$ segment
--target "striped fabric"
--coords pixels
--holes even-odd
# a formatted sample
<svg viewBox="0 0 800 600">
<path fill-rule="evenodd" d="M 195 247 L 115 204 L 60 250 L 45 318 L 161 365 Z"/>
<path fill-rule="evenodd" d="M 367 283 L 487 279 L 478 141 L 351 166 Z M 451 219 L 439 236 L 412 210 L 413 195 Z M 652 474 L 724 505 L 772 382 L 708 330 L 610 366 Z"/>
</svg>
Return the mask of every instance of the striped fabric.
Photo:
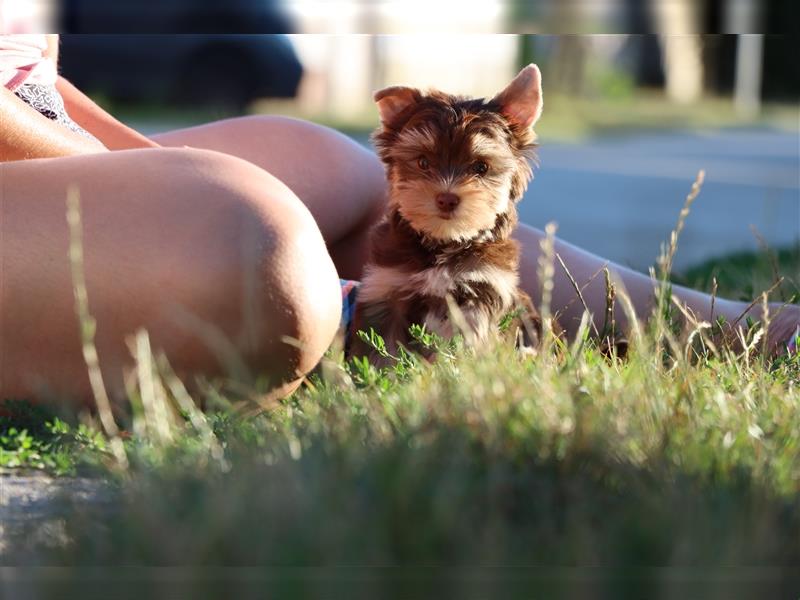
<svg viewBox="0 0 800 600">
<path fill-rule="evenodd" d="M 352 324 L 355 312 L 357 294 L 360 286 L 360 282 L 351 280 L 340 279 L 342 299 L 342 306 L 341 321 L 340 328 L 344 331 L 345 348 L 349 347 Z"/>
<path fill-rule="evenodd" d="M 787 350 L 789 354 L 795 354 L 798 350 L 798 344 L 800 344 L 800 326 L 798 326 L 794 333 L 788 341 L 786 345 Z"/>
<path fill-rule="evenodd" d="M 45 35 L 35 34 L 2 34 L 0 38 L 0 84 L 12 91 L 16 90 L 22 83 L 45 85 L 55 85 L 57 78 L 57 73 L 55 63 L 44 55 L 47 49 L 47 39 Z"/>
<path fill-rule="evenodd" d="M 63 100 L 56 87 L 52 85 L 25 84 L 14 90 L 14 94 L 44 116 L 89 139 L 97 141 L 94 136 L 82 128 L 70 118 L 66 111 Z"/>
</svg>

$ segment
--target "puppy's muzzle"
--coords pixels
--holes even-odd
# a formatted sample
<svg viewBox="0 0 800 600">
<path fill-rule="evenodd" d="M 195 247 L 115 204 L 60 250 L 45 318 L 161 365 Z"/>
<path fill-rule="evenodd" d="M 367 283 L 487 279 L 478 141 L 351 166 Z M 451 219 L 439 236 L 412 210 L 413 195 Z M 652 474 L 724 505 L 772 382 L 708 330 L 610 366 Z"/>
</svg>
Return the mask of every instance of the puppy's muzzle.
<svg viewBox="0 0 800 600">
<path fill-rule="evenodd" d="M 442 213 L 449 214 L 453 212 L 460 203 L 460 198 L 456 194 L 450 193 L 439 193 L 435 198 L 437 206 Z"/>
</svg>

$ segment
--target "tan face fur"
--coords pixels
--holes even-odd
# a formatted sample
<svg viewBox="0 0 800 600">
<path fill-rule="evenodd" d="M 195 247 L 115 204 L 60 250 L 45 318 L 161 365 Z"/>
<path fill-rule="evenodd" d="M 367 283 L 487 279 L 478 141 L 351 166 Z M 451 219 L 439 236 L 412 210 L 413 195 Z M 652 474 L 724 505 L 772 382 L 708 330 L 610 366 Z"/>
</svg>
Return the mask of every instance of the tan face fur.
<svg viewBox="0 0 800 600">
<path fill-rule="evenodd" d="M 541 112 L 542 100 L 539 72 L 535 65 L 529 65 L 501 92 L 491 100 L 461 98 L 434 91 L 424 94 L 414 88 L 394 87 L 375 93 L 383 127 L 373 137 L 379 153 L 386 166 L 390 191 L 390 201 L 413 228 L 433 240 L 461 242 L 473 239 L 494 226 L 497 216 L 513 209 L 514 202 L 520 198 L 531 176 L 529 161 L 536 144 L 532 127 Z M 451 209 L 440 198 L 450 198 Z"/>
</svg>

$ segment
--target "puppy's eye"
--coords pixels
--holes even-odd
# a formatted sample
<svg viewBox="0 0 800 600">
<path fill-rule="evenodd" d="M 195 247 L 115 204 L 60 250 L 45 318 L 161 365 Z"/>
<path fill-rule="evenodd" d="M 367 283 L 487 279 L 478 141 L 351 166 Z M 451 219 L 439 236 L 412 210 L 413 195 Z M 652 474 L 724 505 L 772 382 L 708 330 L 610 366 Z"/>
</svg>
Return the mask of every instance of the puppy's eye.
<svg viewBox="0 0 800 600">
<path fill-rule="evenodd" d="M 479 161 L 472 165 L 472 170 L 476 175 L 481 176 L 485 175 L 488 172 L 489 168 L 488 164 L 482 161 Z"/>
<path fill-rule="evenodd" d="M 428 170 L 430 166 L 428 159 L 424 157 L 420 157 L 417 162 L 419 168 L 424 171 Z"/>
</svg>

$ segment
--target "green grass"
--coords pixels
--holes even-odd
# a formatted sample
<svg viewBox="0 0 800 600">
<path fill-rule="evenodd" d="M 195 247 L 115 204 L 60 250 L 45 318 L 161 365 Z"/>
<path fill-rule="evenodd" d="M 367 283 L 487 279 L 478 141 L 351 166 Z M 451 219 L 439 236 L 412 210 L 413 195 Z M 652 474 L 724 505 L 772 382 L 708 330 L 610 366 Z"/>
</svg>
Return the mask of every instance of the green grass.
<svg viewBox="0 0 800 600">
<path fill-rule="evenodd" d="M 560 95 L 550 96 L 546 102 L 546 116 L 537 127 L 537 131 L 544 140 L 580 140 L 592 136 L 611 134 L 641 133 L 648 130 L 669 132 L 678 130 L 705 131 L 726 127 L 763 126 L 790 131 L 798 131 L 798 105 L 786 104 L 765 105 L 762 114 L 756 118 L 746 118 L 737 114 L 732 99 L 723 97 L 706 97 L 695 103 L 684 105 L 670 101 L 660 92 L 640 90 L 625 96 L 616 98 L 604 97 L 591 98 Z"/>
<path fill-rule="evenodd" d="M 495 566 L 553 568 L 593 565 L 606 574 L 596 592 L 609 597 L 640 592 L 649 597 L 670 580 L 647 568 L 702 569 L 701 582 L 727 576 L 731 567 L 781 569 L 775 577 L 791 577 L 790 566 L 800 564 L 800 357 L 770 362 L 754 356 L 665 357 L 654 328 L 645 332 L 624 361 L 605 358 L 590 340 L 529 359 L 506 347 L 477 355 L 449 344 L 434 365 L 405 356 L 384 370 L 331 356 L 311 382 L 278 408 L 249 419 L 222 410 L 205 416 L 172 410 L 164 423 L 153 419 L 157 411 L 134 411 L 125 428 L 136 433 L 124 442 L 129 466 L 121 468 L 98 431 L 15 402 L 0 424 L 0 464 L 41 468 L 58 473 L 95 473 L 107 478 L 115 490 L 118 510 L 98 512 L 79 502 L 66 510 L 67 544 L 27 549 L 25 554 L 5 553 L 5 560 L 83 567 L 91 565 L 250 566 L 279 569 L 319 567 L 356 566 L 376 577 L 380 597 L 436 589 L 432 580 L 413 576 L 415 565 L 475 568 Z M 576 594 L 575 576 L 541 578 L 540 573 L 519 590 L 500 574 L 487 588 L 487 596 L 525 597 L 532 589 L 560 598 Z M 174 402 L 157 377 L 154 397 L 133 396 L 134 406 Z M 298 596 L 320 594 L 319 582 L 297 582 L 286 588 Z M 377 575 L 366 567 L 387 565 L 412 569 L 404 576 L 392 570 Z M 441 590 L 468 595 L 462 576 Z M 406 582 L 395 589 L 395 576 Z"/>
<path fill-rule="evenodd" d="M 787 301 L 800 297 L 800 245 L 775 251 L 767 249 L 757 253 L 745 251 L 706 261 L 674 276 L 673 280 L 677 283 L 710 292 L 714 289 L 713 280 L 717 280 L 717 292 L 720 297 L 749 301 L 768 288 L 780 277 L 784 277 L 784 284 L 776 291 L 775 300 Z"/>
<path fill-rule="evenodd" d="M 546 94 L 545 116 L 537 125 L 536 130 L 541 139 L 547 141 L 580 141 L 594 136 L 627 134 L 648 131 L 671 131 L 680 130 L 705 131 L 726 127 L 761 126 L 797 132 L 800 110 L 796 104 L 766 104 L 761 115 L 754 118 L 744 117 L 737 113 L 731 98 L 709 96 L 689 105 L 672 102 L 661 92 L 638 89 L 619 96 L 599 95 L 572 96 L 558 93 Z M 293 101 L 264 100 L 253 103 L 248 112 L 255 114 L 281 114 L 311 120 L 359 137 L 369 134 L 378 125 L 377 112 L 373 107 L 345 119 L 333 114 L 313 114 L 305 112 Z"/>
<path fill-rule="evenodd" d="M 102 433 L 84 423 L 69 424 L 61 419 L 50 408 L 31 405 L 27 402 L 6 400 L 0 406 L 5 414 L 0 415 L 0 468 L 15 469 L 37 469 L 56 475 L 103 474 L 101 467 L 106 444 Z"/>
<path fill-rule="evenodd" d="M 749 126 L 763 126 L 797 132 L 799 110 L 796 104 L 767 104 L 758 118 L 746 118 L 737 114 L 732 99 L 721 97 L 707 97 L 688 106 L 669 101 L 662 93 L 645 90 L 633 90 L 621 96 L 573 96 L 555 93 L 547 95 L 545 116 L 537 126 L 537 132 L 543 141 L 578 141 L 594 136 L 644 131 L 706 130 L 724 127 Z M 135 126 L 144 126 L 149 129 L 173 128 L 200 124 L 236 115 L 229 112 L 211 109 L 188 110 L 158 105 L 114 105 L 100 98 L 100 102 L 113 114 Z M 275 114 L 304 119 L 328 126 L 359 138 L 369 135 L 378 123 L 377 110 L 370 105 L 357 114 L 346 117 L 324 112 L 307 112 L 295 100 L 262 100 L 252 103 L 247 110 L 247 114 Z"/>
<path fill-rule="evenodd" d="M 800 554 L 800 355 L 772 360 L 751 351 L 703 350 L 697 333 L 655 316 L 632 342 L 625 360 L 604 356 L 586 333 L 567 345 L 550 338 L 534 358 L 503 346 L 477 353 L 417 330 L 419 340 L 438 349 L 439 359 L 432 364 L 403 352 L 381 370 L 363 361 L 346 362 L 332 350 L 314 376 L 288 400 L 258 416 L 244 417 L 225 407 L 246 399 L 250 390 L 233 392 L 218 383 L 193 399 L 220 409 L 200 414 L 161 357 L 139 352 L 138 387 L 134 384 L 119 455 L 92 418 L 59 415 L 15 401 L 0 420 L 0 466 L 38 468 L 52 473 L 101 476 L 110 483 L 114 510 L 100 510 L 80 499 L 64 498 L 62 532 L 52 541 L 23 528 L 2 550 L 4 563 L 60 565 L 79 580 L 86 569 L 135 565 L 185 567 L 179 579 L 199 599 L 233 593 L 227 584 L 244 578 L 256 587 L 237 597 L 260 597 L 267 583 L 293 597 L 419 597 L 422 593 L 459 597 L 685 597 L 688 587 L 697 597 L 765 597 L 796 584 Z M 773 280 L 772 259 L 755 255 L 729 257 L 683 274 L 683 281 L 709 289 L 712 274 L 729 297 Z M 797 275 L 800 259 L 796 249 L 777 253 L 778 270 Z M 64 578 L 38 582 L 40 597 L 65 597 Z M 246 572 L 221 573 L 216 567 L 249 567 Z M 758 325 L 747 338 L 757 348 Z M 165 582 L 151 590 L 167 595 Z M 148 348 L 142 334 L 136 347 Z"/>
</svg>

